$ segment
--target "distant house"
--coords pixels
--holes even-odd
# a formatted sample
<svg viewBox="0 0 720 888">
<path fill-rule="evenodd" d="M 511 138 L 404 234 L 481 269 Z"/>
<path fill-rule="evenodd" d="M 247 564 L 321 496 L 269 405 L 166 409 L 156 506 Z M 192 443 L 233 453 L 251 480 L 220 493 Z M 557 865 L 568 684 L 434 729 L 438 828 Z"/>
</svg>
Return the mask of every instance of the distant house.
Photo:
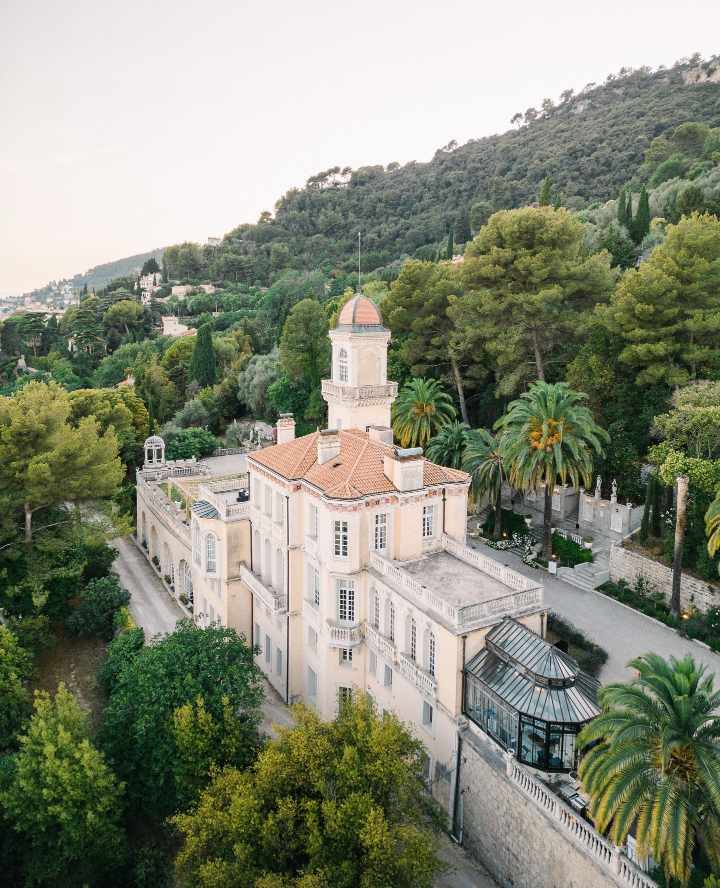
<svg viewBox="0 0 720 888">
<path fill-rule="evenodd" d="M 202 290 L 205 294 L 211 295 L 217 292 L 217 288 L 211 284 L 201 284 L 198 289 Z"/>
<path fill-rule="evenodd" d="M 191 335 L 195 335 L 196 331 L 181 323 L 179 321 L 173 314 L 168 316 L 162 316 L 163 330 L 163 335 L 168 336 L 177 337 Z"/>
<path fill-rule="evenodd" d="M 171 295 L 179 298 L 183 298 L 189 295 L 193 290 L 193 286 L 185 284 L 187 285 L 174 285 L 171 290 Z"/>
<path fill-rule="evenodd" d="M 217 237 L 208 237 L 207 242 L 207 246 L 214 248 L 220 246 L 222 239 Z"/>
</svg>

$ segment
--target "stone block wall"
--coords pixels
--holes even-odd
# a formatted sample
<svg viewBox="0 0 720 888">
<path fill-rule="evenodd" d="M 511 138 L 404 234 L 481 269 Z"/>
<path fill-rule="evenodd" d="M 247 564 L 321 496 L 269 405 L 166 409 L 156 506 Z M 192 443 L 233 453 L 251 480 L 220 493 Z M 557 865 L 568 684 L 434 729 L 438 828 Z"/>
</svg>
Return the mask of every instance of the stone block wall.
<svg viewBox="0 0 720 888">
<path fill-rule="evenodd" d="M 519 768 L 528 783 L 524 791 L 508 774 L 506 760 L 501 750 L 471 725 L 462 731 L 458 829 L 462 823 L 463 845 L 488 869 L 501 888 L 652 888 L 656 888 L 655 883 L 601 837 L 530 774 L 530 769 Z"/>
<path fill-rule="evenodd" d="M 637 580 L 642 577 L 658 592 L 662 592 L 669 603 L 672 590 L 672 569 L 658 561 L 616 544 L 611 547 L 609 568 L 610 580 L 614 582 L 623 579 L 630 585 L 634 585 Z M 704 613 L 710 607 L 720 606 L 720 587 L 683 572 L 681 583 L 681 608 L 686 609 L 693 607 Z"/>
</svg>

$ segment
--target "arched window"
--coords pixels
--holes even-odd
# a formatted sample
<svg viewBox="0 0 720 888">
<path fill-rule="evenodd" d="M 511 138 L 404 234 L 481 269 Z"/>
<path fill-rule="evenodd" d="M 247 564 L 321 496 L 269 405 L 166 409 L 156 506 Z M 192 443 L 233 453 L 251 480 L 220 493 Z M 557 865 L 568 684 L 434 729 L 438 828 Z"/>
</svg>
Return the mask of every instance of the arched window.
<svg viewBox="0 0 720 888">
<path fill-rule="evenodd" d="M 372 621 L 372 625 L 375 629 L 379 629 L 380 625 L 380 598 L 377 591 L 373 589 L 372 596 L 372 610 L 371 615 Z"/>
<path fill-rule="evenodd" d="M 193 524 L 193 552 L 194 560 L 197 565 L 201 564 L 200 534 L 199 524 L 195 521 Z"/>
<path fill-rule="evenodd" d="M 347 352 L 344 348 L 340 348 L 338 355 L 338 366 L 339 382 L 347 382 L 349 377 L 348 370 L 348 356 Z"/>
<path fill-rule="evenodd" d="M 211 573 L 215 573 L 217 569 L 216 542 L 215 534 L 209 533 L 206 538 L 206 572 Z"/>
<path fill-rule="evenodd" d="M 407 630 L 406 645 L 408 654 L 413 661 L 417 661 L 417 625 L 415 619 L 409 616 L 407 624 Z"/>
<path fill-rule="evenodd" d="M 427 643 L 426 666 L 428 673 L 433 677 L 435 677 L 436 662 L 436 640 L 433 632 L 429 631 L 427 635 Z"/>
</svg>

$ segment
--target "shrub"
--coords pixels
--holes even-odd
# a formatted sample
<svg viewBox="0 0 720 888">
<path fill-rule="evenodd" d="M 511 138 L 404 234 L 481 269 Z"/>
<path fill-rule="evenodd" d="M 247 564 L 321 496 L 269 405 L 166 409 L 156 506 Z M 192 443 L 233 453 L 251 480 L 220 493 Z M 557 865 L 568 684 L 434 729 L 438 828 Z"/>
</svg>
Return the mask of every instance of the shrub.
<svg viewBox="0 0 720 888">
<path fill-rule="evenodd" d="M 79 604 L 66 620 L 66 628 L 70 634 L 82 637 L 98 637 L 108 641 L 114 636 L 114 618 L 117 611 L 129 603 L 130 595 L 119 583 L 116 577 L 111 576 L 100 579 L 92 580 L 81 593 Z"/>
<path fill-rule="evenodd" d="M 211 455 L 219 445 L 218 439 L 208 430 L 201 428 L 188 428 L 180 431 L 168 445 L 166 449 L 166 459 L 190 459 L 194 457 L 198 458 Z"/>
<path fill-rule="evenodd" d="M 106 693 L 110 694 L 116 685 L 121 671 L 128 663 L 132 661 L 145 644 L 145 636 L 143 628 L 134 628 L 121 633 L 112 641 L 108 647 L 105 658 L 98 671 L 98 681 Z"/>
<path fill-rule="evenodd" d="M 574 649 L 572 654 L 583 671 L 597 677 L 603 665 L 607 662 L 608 656 L 607 652 L 571 623 L 553 612 L 548 613 L 547 628 Z"/>
<path fill-rule="evenodd" d="M 516 533 L 523 535 L 527 533 L 527 527 L 524 519 L 521 515 L 509 510 L 501 509 L 501 531 L 509 537 Z M 491 509 L 483 525 L 482 530 L 485 535 L 492 535 L 494 528 L 494 515 Z"/>
<path fill-rule="evenodd" d="M 43 650 L 51 646 L 54 642 L 54 637 L 51 630 L 49 618 L 43 614 L 38 614 L 27 616 L 20 616 L 8 620 L 8 627 L 17 639 L 19 644 L 34 658 Z"/>
<path fill-rule="evenodd" d="M 584 548 L 570 539 L 566 539 L 555 532 L 552 536 L 552 547 L 553 553 L 557 556 L 560 566 L 573 567 L 578 564 L 592 562 L 593 558 L 592 551 Z"/>
</svg>

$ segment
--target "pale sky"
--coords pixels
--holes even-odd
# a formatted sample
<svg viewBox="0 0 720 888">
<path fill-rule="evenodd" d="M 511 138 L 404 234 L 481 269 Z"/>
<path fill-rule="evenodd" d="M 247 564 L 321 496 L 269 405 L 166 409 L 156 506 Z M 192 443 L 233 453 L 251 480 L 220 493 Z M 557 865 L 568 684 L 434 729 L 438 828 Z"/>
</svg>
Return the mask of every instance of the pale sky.
<svg viewBox="0 0 720 888">
<path fill-rule="evenodd" d="M 626 66 L 670 64 L 697 51 L 707 57 L 720 50 L 720 4 L 715 0 L 612 0 L 583 4 L 573 0 L 486 2 L 479 0 L 369 0 L 333 4 L 319 0 L 144 0 L 1 0 L 0 15 L 0 293 L 26 290 L 106 261 L 178 242 L 220 236 L 239 223 L 253 221 L 284 192 L 325 167 L 428 160 L 439 146 L 508 129 L 511 115 L 571 87 L 576 90 Z"/>
</svg>

